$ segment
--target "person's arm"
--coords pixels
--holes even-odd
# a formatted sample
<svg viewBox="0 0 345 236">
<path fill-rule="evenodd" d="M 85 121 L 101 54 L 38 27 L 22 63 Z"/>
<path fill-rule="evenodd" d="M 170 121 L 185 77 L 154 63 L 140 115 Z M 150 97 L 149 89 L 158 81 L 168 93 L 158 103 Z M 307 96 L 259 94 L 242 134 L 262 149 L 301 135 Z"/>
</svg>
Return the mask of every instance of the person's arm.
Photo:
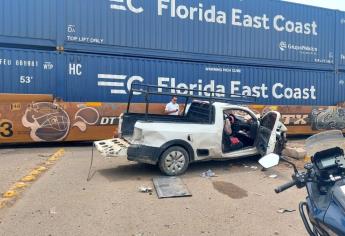
<svg viewBox="0 0 345 236">
<path fill-rule="evenodd" d="M 231 135 L 232 133 L 231 124 L 229 120 L 230 119 L 226 119 L 225 121 L 224 130 L 227 135 Z"/>
<path fill-rule="evenodd" d="M 169 114 L 167 115 L 174 113 L 178 111 L 178 109 L 176 110 L 169 111 L 169 105 L 166 105 L 165 112 L 165 114 Z"/>
<path fill-rule="evenodd" d="M 171 114 L 177 112 L 179 110 L 174 110 L 176 111 L 165 111 L 165 114 Z"/>
</svg>

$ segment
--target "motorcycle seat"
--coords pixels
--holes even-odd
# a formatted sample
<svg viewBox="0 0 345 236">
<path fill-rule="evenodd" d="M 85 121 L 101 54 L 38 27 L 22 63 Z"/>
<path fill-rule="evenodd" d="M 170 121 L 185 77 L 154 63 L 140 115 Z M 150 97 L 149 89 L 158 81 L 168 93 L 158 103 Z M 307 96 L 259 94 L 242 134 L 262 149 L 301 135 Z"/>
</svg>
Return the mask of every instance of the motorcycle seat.
<svg viewBox="0 0 345 236">
<path fill-rule="evenodd" d="M 337 185 L 333 187 L 333 197 L 336 202 L 345 210 L 345 185 Z"/>
</svg>

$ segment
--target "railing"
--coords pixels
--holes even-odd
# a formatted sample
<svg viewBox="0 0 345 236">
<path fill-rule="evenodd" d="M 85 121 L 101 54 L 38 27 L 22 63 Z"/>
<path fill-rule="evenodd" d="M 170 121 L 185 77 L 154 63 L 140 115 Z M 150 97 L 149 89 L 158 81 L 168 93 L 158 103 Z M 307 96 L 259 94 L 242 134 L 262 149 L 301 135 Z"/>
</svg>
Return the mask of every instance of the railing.
<svg viewBox="0 0 345 236">
<path fill-rule="evenodd" d="M 188 104 L 191 99 L 204 101 L 212 104 L 215 102 L 220 102 L 236 104 L 249 104 L 256 103 L 257 97 L 252 96 L 248 96 L 240 94 L 232 94 L 220 92 L 192 89 L 180 89 L 172 87 L 164 87 L 155 85 L 143 84 L 132 84 L 132 86 L 129 95 L 127 106 L 127 113 L 129 113 L 131 103 L 133 98 L 136 94 L 141 94 L 137 96 L 144 96 L 145 104 L 146 104 L 145 109 L 145 117 L 147 120 L 149 110 L 150 96 L 155 95 L 164 96 L 168 96 L 173 97 L 173 96 L 186 98 L 185 107 L 186 108 Z M 209 94 L 209 96 L 194 95 L 194 93 L 199 94 Z M 176 93 L 176 90 L 180 90 L 184 92 L 184 94 Z M 210 117 L 211 119 L 212 109 L 210 109 Z M 186 109 L 184 110 L 182 115 L 184 116 Z M 173 90 L 175 93 L 165 91 L 169 91 Z M 161 92 L 158 91 L 161 90 Z"/>
</svg>

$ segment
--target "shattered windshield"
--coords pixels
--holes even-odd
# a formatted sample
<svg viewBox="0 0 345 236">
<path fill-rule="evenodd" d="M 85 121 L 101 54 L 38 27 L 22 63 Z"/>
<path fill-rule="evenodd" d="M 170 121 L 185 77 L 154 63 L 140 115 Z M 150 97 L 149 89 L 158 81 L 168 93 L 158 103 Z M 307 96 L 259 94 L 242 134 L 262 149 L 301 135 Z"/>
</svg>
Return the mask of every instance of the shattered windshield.
<svg viewBox="0 0 345 236">
<path fill-rule="evenodd" d="M 345 150 L 345 139 L 342 133 L 342 131 L 338 130 L 332 130 L 330 131 L 326 131 L 312 136 L 306 140 L 306 146 L 307 154 L 308 156 L 312 156 L 316 153 L 325 150 L 336 147 L 339 147 Z"/>
</svg>

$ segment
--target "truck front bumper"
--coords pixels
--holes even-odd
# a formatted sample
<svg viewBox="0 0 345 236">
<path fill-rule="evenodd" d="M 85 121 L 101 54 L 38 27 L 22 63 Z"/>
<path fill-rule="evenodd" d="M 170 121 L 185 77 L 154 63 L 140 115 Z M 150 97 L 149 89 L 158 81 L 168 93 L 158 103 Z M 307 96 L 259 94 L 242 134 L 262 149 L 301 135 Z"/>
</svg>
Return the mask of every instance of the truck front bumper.
<svg viewBox="0 0 345 236">
<path fill-rule="evenodd" d="M 127 152 L 127 158 L 129 161 L 133 161 L 137 162 L 150 164 L 155 165 L 157 164 L 159 159 L 160 153 L 160 148 L 156 147 L 147 146 L 143 145 L 133 145 L 133 144 L 129 146 Z"/>
</svg>

